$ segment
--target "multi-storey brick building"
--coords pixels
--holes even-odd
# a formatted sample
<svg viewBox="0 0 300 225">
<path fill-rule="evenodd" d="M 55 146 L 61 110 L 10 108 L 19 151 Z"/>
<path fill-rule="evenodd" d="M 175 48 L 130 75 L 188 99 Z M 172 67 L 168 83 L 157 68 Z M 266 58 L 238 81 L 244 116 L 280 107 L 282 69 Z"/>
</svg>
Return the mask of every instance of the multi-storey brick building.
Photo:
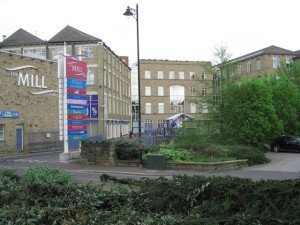
<svg viewBox="0 0 300 225">
<path fill-rule="evenodd" d="M 59 54 L 62 54 L 66 47 L 66 53 L 81 60 L 87 61 L 88 65 L 87 88 L 87 92 L 90 111 L 88 121 L 88 137 L 96 139 L 115 138 L 128 133 L 131 129 L 131 120 L 130 79 L 130 69 L 127 64 L 118 56 L 100 39 L 80 31 L 70 26 L 67 26 L 59 32 L 48 41 L 44 41 L 22 29 L 20 29 L 3 41 L 0 45 L 1 50 L 37 58 L 44 59 L 57 60 Z"/>
<path fill-rule="evenodd" d="M 46 149 L 57 149 L 62 148 L 61 142 L 59 141 L 58 106 L 57 79 L 57 67 L 56 63 L 52 61 L 39 59 L 6 52 L 0 51 L 0 140 L 0 155 L 9 152 L 24 151 L 31 152 Z"/>
<path fill-rule="evenodd" d="M 208 112 L 204 105 L 199 105 L 195 104 L 193 99 L 197 96 L 198 92 L 203 95 L 208 95 L 208 86 L 198 80 L 211 80 L 211 77 L 206 74 L 204 67 L 210 64 L 210 62 L 198 61 L 182 61 L 160 60 L 140 60 L 140 75 L 141 109 L 141 119 L 145 124 L 145 130 L 150 130 L 163 127 L 167 119 L 177 114 L 183 113 L 195 117 L 201 117 L 202 114 Z"/>
</svg>

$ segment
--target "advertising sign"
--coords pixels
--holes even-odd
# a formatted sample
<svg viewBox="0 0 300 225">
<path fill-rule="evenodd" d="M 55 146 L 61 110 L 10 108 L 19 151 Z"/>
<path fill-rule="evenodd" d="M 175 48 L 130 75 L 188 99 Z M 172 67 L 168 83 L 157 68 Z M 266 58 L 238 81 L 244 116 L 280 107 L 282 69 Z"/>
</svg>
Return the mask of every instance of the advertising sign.
<svg viewBox="0 0 300 225">
<path fill-rule="evenodd" d="M 88 95 L 86 96 L 87 102 L 87 118 L 90 119 L 98 119 L 98 95 Z"/>
<path fill-rule="evenodd" d="M 86 81 L 87 77 L 87 63 L 83 61 L 80 61 L 70 57 L 67 57 L 66 60 L 66 77 L 68 78 L 72 78 Z"/>
<path fill-rule="evenodd" d="M 68 141 L 79 141 L 87 139 L 87 125 L 86 121 L 87 117 L 87 108 L 86 89 L 87 67 L 87 62 L 77 60 L 67 56 L 66 61 L 66 103 L 67 105 L 66 110 L 67 124 L 66 131 Z"/>
</svg>

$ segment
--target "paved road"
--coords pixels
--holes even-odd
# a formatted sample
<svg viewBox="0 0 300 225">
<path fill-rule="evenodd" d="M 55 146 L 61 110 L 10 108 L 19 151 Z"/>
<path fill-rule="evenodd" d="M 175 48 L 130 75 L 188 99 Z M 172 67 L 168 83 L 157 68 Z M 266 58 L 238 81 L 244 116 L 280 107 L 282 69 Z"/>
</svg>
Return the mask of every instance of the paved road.
<svg viewBox="0 0 300 225">
<path fill-rule="evenodd" d="M 278 180 L 289 179 L 300 179 L 300 154 L 296 153 L 267 153 L 267 157 L 272 160 L 271 163 L 249 167 L 247 167 L 240 169 L 217 172 L 210 172 L 195 170 L 149 170 L 145 168 L 129 167 L 114 167 L 106 166 L 84 165 L 77 160 L 73 160 L 66 162 L 59 162 L 59 152 L 54 152 L 50 153 L 45 153 L 17 156 L 12 157 L 0 158 L 0 167 L 14 167 L 21 173 L 31 166 L 49 166 L 62 169 L 72 173 L 77 180 L 84 181 L 99 181 L 99 175 L 106 174 L 122 178 L 142 179 L 143 177 L 156 178 L 162 176 L 168 178 L 172 178 L 173 175 L 186 175 L 225 176 L 231 176 L 249 178 L 254 180 L 267 179 L 274 179 Z"/>
</svg>

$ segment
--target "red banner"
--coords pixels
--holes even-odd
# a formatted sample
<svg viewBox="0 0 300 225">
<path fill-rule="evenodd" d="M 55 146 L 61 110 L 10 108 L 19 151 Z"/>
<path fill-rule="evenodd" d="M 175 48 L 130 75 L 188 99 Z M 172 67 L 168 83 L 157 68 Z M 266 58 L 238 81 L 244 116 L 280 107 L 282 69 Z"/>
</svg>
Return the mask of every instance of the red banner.
<svg viewBox="0 0 300 225">
<path fill-rule="evenodd" d="M 68 120 L 83 120 L 87 119 L 87 115 L 83 115 L 77 114 L 79 115 L 75 114 L 69 114 L 67 117 Z"/>
<path fill-rule="evenodd" d="M 67 93 L 72 94 L 86 95 L 86 90 L 80 90 L 72 88 L 67 88 Z"/>
<path fill-rule="evenodd" d="M 87 130 L 87 125 L 68 125 L 68 130 Z"/>
<path fill-rule="evenodd" d="M 87 78 L 87 62 L 83 61 L 81 61 L 71 58 L 72 57 L 67 57 L 66 60 L 66 77 L 69 78 L 73 78 L 82 80 L 86 80 Z"/>
</svg>

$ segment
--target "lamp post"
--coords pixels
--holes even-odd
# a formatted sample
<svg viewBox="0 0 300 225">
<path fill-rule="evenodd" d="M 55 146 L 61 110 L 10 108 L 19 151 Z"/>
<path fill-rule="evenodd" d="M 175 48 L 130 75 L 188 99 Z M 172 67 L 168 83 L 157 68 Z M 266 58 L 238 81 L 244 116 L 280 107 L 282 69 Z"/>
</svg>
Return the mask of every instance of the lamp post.
<svg viewBox="0 0 300 225">
<path fill-rule="evenodd" d="M 137 31 L 137 60 L 138 78 L 138 103 L 139 107 L 138 114 L 138 120 L 139 138 L 140 142 L 141 140 L 141 100 L 140 75 L 140 66 L 139 49 L 139 27 L 138 10 L 138 4 L 136 4 L 136 9 L 131 8 L 128 6 L 124 14 L 122 15 L 128 16 L 132 16 L 136 19 Z"/>
</svg>

